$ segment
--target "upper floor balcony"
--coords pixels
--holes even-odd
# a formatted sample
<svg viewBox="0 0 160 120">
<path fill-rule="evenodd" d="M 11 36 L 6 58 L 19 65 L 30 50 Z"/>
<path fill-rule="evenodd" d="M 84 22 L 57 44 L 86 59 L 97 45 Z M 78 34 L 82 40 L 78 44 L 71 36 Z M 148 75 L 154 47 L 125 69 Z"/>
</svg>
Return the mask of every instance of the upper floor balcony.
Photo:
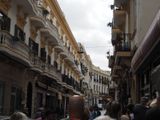
<svg viewBox="0 0 160 120">
<path fill-rule="evenodd" d="M 65 86 L 74 91 L 74 90 L 79 91 L 80 91 L 80 86 L 78 82 L 74 79 L 71 77 L 69 78 L 67 75 L 63 74 L 62 76 L 62 80 L 66 85 Z"/>
<path fill-rule="evenodd" d="M 114 57 L 130 57 L 131 55 L 131 45 L 130 41 L 122 40 L 120 41 L 116 44 L 114 50 L 115 48 L 115 54 L 116 56 Z"/>
<path fill-rule="evenodd" d="M 124 9 L 120 9 L 116 8 L 118 9 L 114 9 L 113 14 L 113 26 L 123 30 L 125 25 L 126 17 L 126 11 Z"/>
<path fill-rule="evenodd" d="M 22 40 L 19 39 L 24 37 L 19 37 L 18 40 L 14 38 L 17 38 L 11 35 L 10 34 L 9 32 L 1 30 L 0 33 L 0 52 L 3 52 L 4 54 L 8 54 L 15 59 L 25 64 L 25 65 L 29 65 L 30 64 L 28 59 L 29 57 L 29 47 L 23 42 L 23 38 Z"/>
<path fill-rule="evenodd" d="M 118 6 L 125 5 L 127 5 L 125 4 L 129 1 L 127 0 L 114 0 L 114 5 Z"/>
<path fill-rule="evenodd" d="M 55 66 L 52 66 L 49 62 L 50 61 L 48 57 L 47 61 L 48 60 L 48 63 L 46 60 L 47 57 L 45 52 L 42 48 L 41 56 L 39 58 L 38 55 L 38 44 L 34 42 L 34 41 L 30 39 L 29 46 L 28 44 L 27 46 L 23 40 L 24 39 L 20 40 L 20 39 L 24 37 L 19 37 L 18 40 L 13 36 L 8 33 L 7 31 L 2 31 L 1 29 L 0 34 L 0 52 L 9 56 L 25 65 L 29 67 L 33 70 L 38 71 L 44 74 L 44 73 L 49 76 L 55 78 L 56 76 L 57 80 L 61 81 L 61 77 L 60 73 L 56 72 L 56 70 Z"/>
<path fill-rule="evenodd" d="M 114 32 L 112 28 L 112 40 L 111 38 L 112 45 L 114 45 L 119 41 L 122 39 L 121 36 L 121 32 L 117 30 L 118 31 L 115 30 Z"/>
</svg>

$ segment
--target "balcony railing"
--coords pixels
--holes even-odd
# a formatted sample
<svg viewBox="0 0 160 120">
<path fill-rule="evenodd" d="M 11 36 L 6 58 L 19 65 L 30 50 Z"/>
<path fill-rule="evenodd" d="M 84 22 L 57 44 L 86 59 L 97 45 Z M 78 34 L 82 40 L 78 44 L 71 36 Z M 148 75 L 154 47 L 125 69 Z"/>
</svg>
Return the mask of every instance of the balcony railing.
<svg viewBox="0 0 160 120">
<path fill-rule="evenodd" d="M 20 60 L 26 64 L 26 63 L 30 65 L 31 68 L 36 69 L 41 72 L 44 73 L 46 73 L 50 75 L 51 76 L 55 76 L 60 79 L 61 79 L 61 73 L 58 73 L 55 67 L 56 66 L 52 66 L 48 63 L 43 62 L 40 57 L 37 57 L 39 56 L 35 55 L 35 53 L 30 51 L 30 47 L 25 44 L 24 42 L 18 41 L 14 41 L 13 38 L 8 32 L 4 31 L 0 31 L 0 51 L 2 52 L 11 54 L 15 59 L 19 59 Z M 32 48 L 34 48 L 33 46 Z"/>
<path fill-rule="evenodd" d="M 78 91 L 80 91 L 80 87 L 78 82 L 71 77 L 70 79 L 67 75 L 62 75 L 62 81 L 73 88 Z"/>
<path fill-rule="evenodd" d="M 117 43 L 115 47 L 115 51 L 130 51 L 131 49 L 131 45 L 130 41 L 122 41 L 118 43 Z"/>
<path fill-rule="evenodd" d="M 0 31 L 0 50 L 3 52 L 11 54 L 16 60 L 17 58 L 22 60 L 24 62 L 28 64 L 29 62 L 29 58 L 28 60 L 29 56 L 29 47 L 23 42 L 19 41 L 15 41 L 13 36 L 11 35 L 6 31 Z"/>
</svg>

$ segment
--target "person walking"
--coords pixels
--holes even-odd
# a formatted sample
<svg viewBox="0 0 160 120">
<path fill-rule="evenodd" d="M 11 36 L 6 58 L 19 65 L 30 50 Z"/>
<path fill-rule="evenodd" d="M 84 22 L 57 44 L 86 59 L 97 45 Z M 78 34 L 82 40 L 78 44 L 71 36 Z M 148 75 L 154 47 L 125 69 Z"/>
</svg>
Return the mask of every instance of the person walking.
<svg viewBox="0 0 160 120">
<path fill-rule="evenodd" d="M 159 96 L 156 100 L 156 101 L 153 107 L 148 110 L 145 115 L 145 120 L 160 120 L 160 98 Z"/>
<path fill-rule="evenodd" d="M 120 109 L 120 104 L 114 101 L 113 102 L 109 102 L 106 107 L 106 114 L 98 117 L 93 120 L 118 120 L 118 116 Z"/>
<path fill-rule="evenodd" d="M 134 115 L 134 120 L 145 120 L 145 116 L 146 112 L 148 109 L 147 105 L 148 99 L 146 97 L 142 97 L 141 99 L 141 103 L 140 104 L 136 104 L 133 111 Z"/>
<path fill-rule="evenodd" d="M 25 116 L 27 115 L 21 112 L 16 112 L 12 114 L 10 120 L 29 120 L 27 116 Z"/>
</svg>

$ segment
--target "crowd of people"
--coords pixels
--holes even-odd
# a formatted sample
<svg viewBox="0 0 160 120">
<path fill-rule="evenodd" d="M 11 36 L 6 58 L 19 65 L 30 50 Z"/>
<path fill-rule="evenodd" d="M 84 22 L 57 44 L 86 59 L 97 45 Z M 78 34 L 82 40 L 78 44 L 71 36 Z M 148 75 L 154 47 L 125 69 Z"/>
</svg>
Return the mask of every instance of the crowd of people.
<svg viewBox="0 0 160 120">
<path fill-rule="evenodd" d="M 136 104 L 130 103 L 127 105 L 122 107 L 119 103 L 117 103 L 114 101 L 110 101 L 107 105 L 106 110 L 106 114 L 96 118 L 96 119 L 93 120 L 160 120 L 160 97 L 158 97 L 152 100 L 150 100 L 146 97 L 142 97 L 140 101 L 140 103 Z"/>
<path fill-rule="evenodd" d="M 108 101 L 107 105 L 106 106 L 106 111 L 104 115 L 101 115 L 101 113 L 97 105 L 91 106 L 90 108 L 86 107 L 82 107 L 83 106 L 83 102 L 80 100 L 82 102 L 79 102 L 78 98 L 73 107 L 73 103 L 72 101 L 71 108 L 72 108 L 69 113 L 70 118 L 67 120 L 160 120 L 160 97 L 158 97 L 152 100 L 148 100 L 148 98 L 146 97 L 142 97 L 139 104 L 134 104 L 131 102 L 127 103 L 129 104 L 125 106 L 120 105 L 118 102 L 112 100 Z M 60 120 L 55 112 L 54 112 L 50 110 L 46 110 L 48 111 L 38 113 L 35 117 L 35 120 Z M 16 112 L 11 116 L 10 120 L 29 120 L 25 114 L 21 112 Z M 83 110 L 79 110 L 79 106 L 81 106 L 81 109 L 83 109 Z M 80 111 L 82 112 L 77 112 Z"/>
</svg>

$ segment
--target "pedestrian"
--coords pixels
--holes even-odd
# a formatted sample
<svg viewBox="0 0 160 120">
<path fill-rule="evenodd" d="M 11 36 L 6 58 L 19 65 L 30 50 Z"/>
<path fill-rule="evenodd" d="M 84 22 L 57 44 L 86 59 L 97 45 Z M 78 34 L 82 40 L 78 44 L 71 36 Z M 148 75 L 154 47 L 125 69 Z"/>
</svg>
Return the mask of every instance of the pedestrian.
<svg viewBox="0 0 160 120">
<path fill-rule="evenodd" d="M 90 116 L 89 111 L 89 110 L 86 106 L 84 109 L 84 111 L 83 120 L 89 120 L 89 116 L 90 118 L 89 114 Z"/>
<path fill-rule="evenodd" d="M 122 112 L 122 116 L 121 114 L 120 120 L 130 120 L 129 112 L 127 108 L 125 107 L 123 111 Z"/>
<path fill-rule="evenodd" d="M 140 104 L 136 104 L 133 111 L 134 115 L 134 119 L 137 120 L 145 120 L 145 114 L 148 109 L 147 105 L 148 99 L 149 98 L 143 97 L 141 99 L 141 103 Z"/>
<path fill-rule="evenodd" d="M 118 120 L 118 116 L 120 109 L 120 104 L 114 101 L 113 102 L 109 102 L 106 107 L 106 112 L 107 114 L 100 116 L 94 119 L 95 120 Z"/>
<path fill-rule="evenodd" d="M 101 111 L 100 113 L 98 106 L 96 104 L 94 107 L 94 118 L 95 118 L 101 115 Z"/>
<path fill-rule="evenodd" d="M 77 95 L 73 95 L 75 96 L 71 96 L 69 99 L 69 116 L 70 120 L 83 120 L 84 114 L 84 100 L 83 96 Z"/>
<path fill-rule="evenodd" d="M 93 107 L 92 105 L 89 109 L 89 120 L 93 120 L 94 118 L 94 112 Z"/>
<path fill-rule="evenodd" d="M 160 120 L 160 97 L 159 97 L 155 100 L 157 101 L 153 104 L 155 105 L 153 106 L 146 112 L 145 116 L 145 120 Z"/>
<path fill-rule="evenodd" d="M 128 113 L 130 118 L 130 120 L 134 120 L 134 112 L 133 114 L 134 105 L 131 101 L 127 106 Z"/>
<path fill-rule="evenodd" d="M 10 120 L 29 120 L 27 116 L 25 116 L 27 115 L 21 112 L 16 112 L 12 114 Z"/>
</svg>

